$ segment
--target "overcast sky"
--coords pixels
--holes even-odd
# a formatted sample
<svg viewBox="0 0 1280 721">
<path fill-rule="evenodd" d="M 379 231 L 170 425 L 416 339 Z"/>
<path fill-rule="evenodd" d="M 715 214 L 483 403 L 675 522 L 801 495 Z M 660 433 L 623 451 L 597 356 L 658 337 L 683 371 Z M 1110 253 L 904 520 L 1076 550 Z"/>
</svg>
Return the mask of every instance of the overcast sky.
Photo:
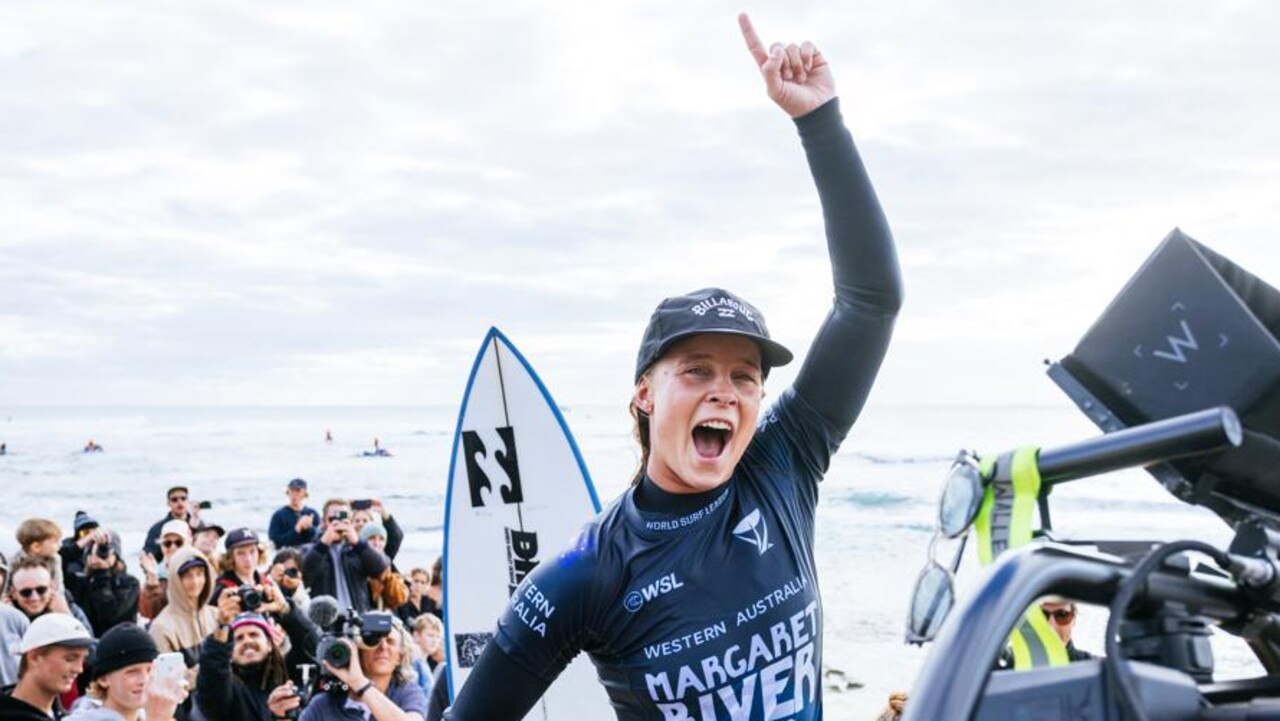
<svg viewBox="0 0 1280 721">
<path fill-rule="evenodd" d="M 1280 4 L 1259 2 L 775 2 L 754 4 L 680 1 L 259 3 L 26 3 L 9 8 L 0 35 L 0 404 L 454 404 L 485 329 L 496 324 L 529 356 L 562 404 L 624 402 L 636 347 L 650 310 L 662 297 L 709 285 L 730 287 L 762 307 L 780 341 L 803 350 L 830 302 L 831 289 L 817 201 L 792 124 L 768 99 L 736 28 L 736 11 L 751 11 L 764 41 L 813 39 L 831 62 L 845 113 L 896 232 L 908 298 L 874 401 L 883 403 L 1060 402 L 1039 361 L 1065 354 L 1163 236 L 1175 225 L 1274 284 L 1280 277 Z"/>
</svg>

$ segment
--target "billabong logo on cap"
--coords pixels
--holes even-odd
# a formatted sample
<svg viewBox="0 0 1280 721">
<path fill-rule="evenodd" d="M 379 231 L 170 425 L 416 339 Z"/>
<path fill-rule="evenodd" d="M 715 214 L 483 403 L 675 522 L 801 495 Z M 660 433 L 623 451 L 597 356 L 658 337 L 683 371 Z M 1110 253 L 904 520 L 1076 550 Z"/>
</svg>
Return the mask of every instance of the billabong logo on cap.
<svg viewBox="0 0 1280 721">
<path fill-rule="evenodd" d="M 733 318 L 737 313 L 741 313 L 748 321 L 755 322 L 754 311 L 750 306 L 728 297 L 722 296 L 703 300 L 690 307 L 690 311 L 701 317 L 712 309 L 716 309 L 719 316 L 725 318 Z"/>
</svg>

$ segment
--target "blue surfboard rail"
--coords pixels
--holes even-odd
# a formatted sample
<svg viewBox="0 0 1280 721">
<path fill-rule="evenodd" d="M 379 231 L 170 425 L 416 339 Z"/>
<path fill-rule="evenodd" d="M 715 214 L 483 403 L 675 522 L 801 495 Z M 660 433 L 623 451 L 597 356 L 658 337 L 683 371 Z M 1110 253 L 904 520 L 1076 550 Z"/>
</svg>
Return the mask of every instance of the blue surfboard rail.
<svg viewBox="0 0 1280 721">
<path fill-rule="evenodd" d="M 597 514 L 601 511 L 601 506 L 588 470 L 579 448 L 561 412 L 542 380 L 525 357 L 496 326 L 491 326 L 486 334 L 472 365 L 461 402 L 451 449 L 443 529 L 444 538 L 442 571 L 448 579 L 450 524 L 454 478 L 463 425 L 475 380 L 485 356 L 492 344 L 501 343 L 521 365 L 535 384 L 559 425 L 579 468 L 594 509 Z M 446 669 L 444 677 L 448 684 L 450 704 L 456 697 L 452 676 L 452 648 L 447 599 L 443 606 L 445 633 Z"/>
</svg>

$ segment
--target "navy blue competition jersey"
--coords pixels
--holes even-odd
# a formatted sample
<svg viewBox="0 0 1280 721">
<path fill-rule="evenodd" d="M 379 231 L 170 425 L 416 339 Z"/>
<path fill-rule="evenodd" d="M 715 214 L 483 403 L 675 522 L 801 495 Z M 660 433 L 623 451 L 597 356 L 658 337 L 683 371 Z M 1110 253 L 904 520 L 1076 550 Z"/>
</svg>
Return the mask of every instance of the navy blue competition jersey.
<svg viewBox="0 0 1280 721">
<path fill-rule="evenodd" d="M 589 652 L 620 718 L 707 721 L 718 719 L 820 719 L 822 616 L 813 558 L 814 517 L 819 481 L 843 436 L 790 389 L 763 417 L 729 484 L 694 496 L 669 496 L 650 483 L 639 492 L 664 495 L 645 506 L 681 504 L 684 512 L 639 511 L 634 488 L 584 529 L 571 550 L 541 564 L 518 588 L 499 623 L 495 640 L 510 657 L 548 682 L 580 651 Z"/>
<path fill-rule="evenodd" d="M 539 565 L 516 589 L 494 635 L 445 718 L 451 721 L 516 721 L 578 652 L 589 652 L 620 720 L 629 721 L 821 720 L 822 612 L 813 558 L 814 518 L 819 482 L 835 450 L 860 413 L 885 355 L 902 297 L 901 278 L 891 233 L 835 99 L 795 121 L 821 202 L 834 288 L 833 302 L 793 383 L 763 415 L 753 440 L 728 481 L 717 489 L 696 495 L 668 495 L 646 478 L 585 528 L 571 549 Z"/>
</svg>

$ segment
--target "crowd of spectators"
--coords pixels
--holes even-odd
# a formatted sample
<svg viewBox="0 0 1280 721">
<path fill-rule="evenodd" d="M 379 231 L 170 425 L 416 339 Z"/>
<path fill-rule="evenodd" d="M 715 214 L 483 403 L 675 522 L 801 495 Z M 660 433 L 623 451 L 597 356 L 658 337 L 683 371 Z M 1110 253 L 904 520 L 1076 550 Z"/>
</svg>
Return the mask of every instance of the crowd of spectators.
<svg viewBox="0 0 1280 721">
<path fill-rule="evenodd" d="M 329 499 L 319 512 L 308 506 L 308 482 L 295 478 L 286 485 L 287 502 L 270 517 L 265 540 L 249 525 L 226 529 L 199 517 L 208 504 L 194 502 L 186 486 L 166 490 L 167 513 L 149 528 L 132 574 L 118 535 L 84 511 L 76 512 L 68 538 L 54 520 L 27 518 L 16 530 L 17 551 L 0 557 L 0 718 L 65 718 L 80 721 L 158 719 L 205 721 L 366 718 L 378 721 L 424 721 L 428 716 L 427 701 L 444 660 L 441 562 L 403 574 L 394 562 L 405 532 L 379 499 Z M 345 645 L 349 653 L 321 658 L 320 646 Z M 351 616 L 382 621 L 360 627 L 333 621 Z"/>
</svg>

